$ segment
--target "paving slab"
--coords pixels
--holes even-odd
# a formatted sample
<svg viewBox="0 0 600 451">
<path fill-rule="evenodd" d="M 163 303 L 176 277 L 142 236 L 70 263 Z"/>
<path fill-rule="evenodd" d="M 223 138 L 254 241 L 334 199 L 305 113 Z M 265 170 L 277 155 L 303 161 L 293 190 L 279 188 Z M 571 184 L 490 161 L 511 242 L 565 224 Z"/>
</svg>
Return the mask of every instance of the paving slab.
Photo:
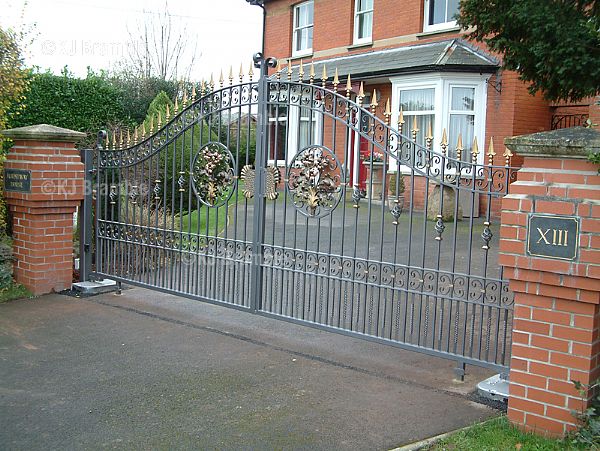
<svg viewBox="0 0 600 451">
<path fill-rule="evenodd" d="M 110 293 L 80 299 L 57 294 L 0 304 L 0 449 L 389 449 L 472 424 L 499 413 L 466 395 L 491 372 L 470 367 L 466 382 L 460 385 L 452 381 L 453 362 L 430 356 L 139 288 L 130 288 L 120 296 Z"/>
</svg>

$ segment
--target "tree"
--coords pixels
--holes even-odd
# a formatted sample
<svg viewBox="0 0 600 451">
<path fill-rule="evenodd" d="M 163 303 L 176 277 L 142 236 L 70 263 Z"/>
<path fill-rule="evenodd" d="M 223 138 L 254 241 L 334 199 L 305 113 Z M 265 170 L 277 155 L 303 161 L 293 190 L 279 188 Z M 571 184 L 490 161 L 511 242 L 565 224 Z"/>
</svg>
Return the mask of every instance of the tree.
<svg viewBox="0 0 600 451">
<path fill-rule="evenodd" d="M 600 93 L 600 1 L 592 0 L 461 0 L 461 11 L 457 21 L 464 29 L 475 28 L 469 33 L 470 38 L 487 44 L 489 48 L 503 56 L 503 67 L 517 72 L 522 80 L 531 84 L 529 89 L 532 94 L 541 91 L 548 100 L 577 100 Z"/>
<path fill-rule="evenodd" d="M 162 80 L 176 80 L 180 78 L 188 79 L 195 60 L 197 47 L 195 40 L 190 39 L 187 32 L 187 27 L 174 23 L 173 17 L 169 11 L 167 1 L 162 12 L 157 13 L 151 12 L 145 12 L 150 19 L 138 22 L 135 32 L 129 32 L 131 40 L 129 47 L 129 59 L 123 62 L 121 72 L 130 72 L 141 78 L 148 78 L 155 77 Z"/>
</svg>

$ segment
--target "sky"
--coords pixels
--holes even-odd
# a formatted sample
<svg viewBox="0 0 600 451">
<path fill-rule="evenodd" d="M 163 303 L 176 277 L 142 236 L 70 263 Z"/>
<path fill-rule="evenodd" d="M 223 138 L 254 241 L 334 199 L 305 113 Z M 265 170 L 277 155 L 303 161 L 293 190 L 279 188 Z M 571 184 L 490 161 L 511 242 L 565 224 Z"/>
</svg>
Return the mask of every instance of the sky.
<svg viewBox="0 0 600 451">
<path fill-rule="evenodd" d="M 141 24 L 156 22 L 159 12 L 165 9 L 165 0 L 0 0 L 0 26 L 16 28 L 32 29 L 30 36 L 34 39 L 26 50 L 26 64 L 59 73 L 65 65 L 77 76 L 85 76 L 88 66 L 95 70 L 118 68 L 120 60 L 127 59 L 133 41 L 131 35 L 138 36 Z M 172 18 L 174 32 L 184 34 L 187 42 L 187 54 L 183 58 L 188 66 L 194 53 L 195 57 L 190 76 L 193 81 L 208 78 L 213 71 L 217 79 L 221 69 L 227 75 L 232 64 L 236 77 L 239 72 L 240 62 L 248 70 L 253 54 L 260 50 L 262 31 L 262 11 L 259 7 L 250 5 L 244 0 L 168 0 L 167 5 Z"/>
</svg>

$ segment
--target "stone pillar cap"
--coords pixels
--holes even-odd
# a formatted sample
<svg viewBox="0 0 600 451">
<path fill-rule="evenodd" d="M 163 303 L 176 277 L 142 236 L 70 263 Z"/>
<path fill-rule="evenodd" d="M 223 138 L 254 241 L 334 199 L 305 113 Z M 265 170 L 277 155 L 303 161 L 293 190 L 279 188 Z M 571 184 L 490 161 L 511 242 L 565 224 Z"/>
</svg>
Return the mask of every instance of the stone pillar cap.
<svg viewBox="0 0 600 451">
<path fill-rule="evenodd" d="M 600 131 L 589 128 L 579 127 L 568 128 L 536 133 L 532 134 L 506 138 L 505 143 L 506 147 L 518 155 L 525 156 L 534 156 L 541 157 L 545 156 L 554 157 L 579 158 L 587 158 L 588 154 L 600 152 Z"/>
<path fill-rule="evenodd" d="M 8 138 L 15 140 L 30 140 L 39 141 L 62 142 L 76 142 L 84 138 L 86 134 L 81 132 L 46 124 L 38 124 L 40 125 L 35 125 L 10 129 L 0 131 L 0 134 Z"/>
</svg>

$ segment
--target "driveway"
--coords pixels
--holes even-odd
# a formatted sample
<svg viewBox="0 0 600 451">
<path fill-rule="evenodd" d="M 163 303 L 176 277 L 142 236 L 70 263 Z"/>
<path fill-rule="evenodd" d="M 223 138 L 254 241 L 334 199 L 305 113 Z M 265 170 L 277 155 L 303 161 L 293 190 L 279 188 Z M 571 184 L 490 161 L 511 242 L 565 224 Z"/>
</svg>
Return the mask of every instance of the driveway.
<svg viewBox="0 0 600 451">
<path fill-rule="evenodd" d="M 108 294 L 82 299 L 57 294 L 0 305 L 0 449 L 387 449 L 453 430 L 497 414 L 494 410 L 471 400 L 467 395 L 490 372 L 470 367 L 465 384 L 452 382 L 452 362 L 424 355 L 139 288 L 124 289 L 122 296 Z"/>
</svg>

